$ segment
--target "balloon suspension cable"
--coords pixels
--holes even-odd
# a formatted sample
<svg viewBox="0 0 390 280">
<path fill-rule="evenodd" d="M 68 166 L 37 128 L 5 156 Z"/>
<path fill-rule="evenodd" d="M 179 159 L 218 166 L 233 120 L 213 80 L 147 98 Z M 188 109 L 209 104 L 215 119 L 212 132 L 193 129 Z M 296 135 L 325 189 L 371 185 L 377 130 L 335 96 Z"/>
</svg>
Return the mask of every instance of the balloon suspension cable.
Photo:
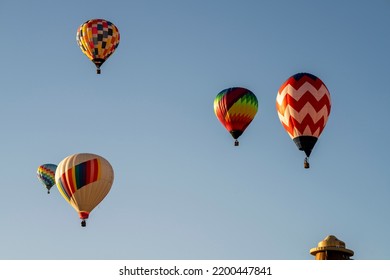
<svg viewBox="0 0 390 280">
<path fill-rule="evenodd" d="M 239 146 L 239 141 L 237 140 L 235 140 L 234 146 Z"/>
<path fill-rule="evenodd" d="M 81 221 L 81 226 L 84 227 L 86 227 L 86 221 L 84 220 Z"/>
<path fill-rule="evenodd" d="M 305 157 L 304 164 L 304 168 L 306 169 L 310 168 L 310 165 L 308 161 L 308 157 Z"/>
</svg>

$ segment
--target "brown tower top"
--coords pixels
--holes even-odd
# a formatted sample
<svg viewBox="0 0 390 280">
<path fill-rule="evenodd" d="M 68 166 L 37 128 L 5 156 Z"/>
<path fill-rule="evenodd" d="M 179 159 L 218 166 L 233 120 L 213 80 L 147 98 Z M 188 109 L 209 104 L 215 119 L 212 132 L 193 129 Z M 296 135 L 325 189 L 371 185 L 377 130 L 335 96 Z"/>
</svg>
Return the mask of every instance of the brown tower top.
<svg viewBox="0 0 390 280">
<path fill-rule="evenodd" d="M 344 242 L 338 239 L 334 236 L 333 235 L 329 235 L 323 240 L 319 242 L 317 247 L 310 250 L 310 254 L 314 255 L 316 260 L 349 260 L 351 256 L 355 255 L 354 254 L 353 250 L 346 249 L 345 244 Z"/>
</svg>

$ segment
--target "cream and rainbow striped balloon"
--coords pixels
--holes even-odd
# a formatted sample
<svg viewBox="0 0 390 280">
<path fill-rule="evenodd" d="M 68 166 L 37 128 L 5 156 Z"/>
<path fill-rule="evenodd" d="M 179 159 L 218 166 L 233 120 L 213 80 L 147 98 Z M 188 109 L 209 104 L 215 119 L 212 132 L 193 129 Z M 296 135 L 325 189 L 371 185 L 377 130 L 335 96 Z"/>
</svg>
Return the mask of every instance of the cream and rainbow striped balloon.
<svg viewBox="0 0 390 280">
<path fill-rule="evenodd" d="M 78 212 L 80 219 L 84 220 L 81 225 L 85 226 L 85 220 L 88 219 L 90 213 L 106 196 L 109 192 L 113 183 L 114 177 L 113 168 L 107 160 L 100 156 L 94 154 L 84 153 L 76 154 L 67 157 L 59 163 L 55 175 L 56 184 L 59 191 L 65 200 Z"/>
</svg>

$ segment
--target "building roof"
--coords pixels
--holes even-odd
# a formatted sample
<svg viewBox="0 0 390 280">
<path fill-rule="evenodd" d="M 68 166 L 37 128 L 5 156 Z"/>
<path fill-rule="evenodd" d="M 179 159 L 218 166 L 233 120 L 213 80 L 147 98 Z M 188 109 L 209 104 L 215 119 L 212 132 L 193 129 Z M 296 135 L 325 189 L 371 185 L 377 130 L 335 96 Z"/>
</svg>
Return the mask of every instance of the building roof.
<svg viewBox="0 0 390 280">
<path fill-rule="evenodd" d="M 345 244 L 344 242 L 338 239 L 333 235 L 328 235 L 325 239 L 319 242 L 317 247 L 310 250 L 310 254 L 315 255 L 319 252 L 324 251 L 338 251 L 343 252 L 350 256 L 354 256 L 354 252 L 352 250 L 346 249 Z"/>
</svg>

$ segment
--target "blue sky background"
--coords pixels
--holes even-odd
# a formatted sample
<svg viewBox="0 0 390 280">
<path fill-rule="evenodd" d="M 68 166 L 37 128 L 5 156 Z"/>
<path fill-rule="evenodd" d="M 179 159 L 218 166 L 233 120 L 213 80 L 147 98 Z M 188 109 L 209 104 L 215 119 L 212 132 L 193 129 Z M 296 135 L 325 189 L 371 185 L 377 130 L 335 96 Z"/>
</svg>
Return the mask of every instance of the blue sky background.
<svg viewBox="0 0 390 280">
<path fill-rule="evenodd" d="M 347 247 L 355 251 L 354 259 L 390 259 L 390 246 L 388 240 L 390 234 L 389 101 L 390 2 L 385 0 L 365 1 L 221 1 L 186 0 L 102 1 L 30 1 L 2 0 L 0 4 L 0 23 L 2 27 L 0 81 L 1 169 L 0 223 L 0 259 L 270 259 L 305 260 L 314 259 L 308 252 L 330 233 L 346 242 Z M 304 154 L 298 150 L 281 125 L 275 109 L 276 95 L 281 83 L 297 72 L 309 72 L 321 78 L 331 92 L 332 108 L 329 120 L 310 157 L 311 169 L 303 169 Z M 112 191 L 91 214 L 86 228 L 81 228 L 77 213 L 63 199 L 55 187 L 49 196 L 36 177 L 36 168 L 43 163 L 58 163 L 67 156 L 79 152 L 97 153 L 110 161 L 116 173 Z M 214 115 L 213 101 L 218 92 L 232 86 L 246 87 L 255 93 L 259 101 L 259 112 L 240 140 L 240 147 L 233 147 L 233 140 Z M 118 49 L 102 67 L 102 75 L 96 75 L 95 67 L 80 50 L 75 40 L 77 27 L 91 18 L 103 18 L 111 21 L 120 29 L 121 39 Z"/>
</svg>

